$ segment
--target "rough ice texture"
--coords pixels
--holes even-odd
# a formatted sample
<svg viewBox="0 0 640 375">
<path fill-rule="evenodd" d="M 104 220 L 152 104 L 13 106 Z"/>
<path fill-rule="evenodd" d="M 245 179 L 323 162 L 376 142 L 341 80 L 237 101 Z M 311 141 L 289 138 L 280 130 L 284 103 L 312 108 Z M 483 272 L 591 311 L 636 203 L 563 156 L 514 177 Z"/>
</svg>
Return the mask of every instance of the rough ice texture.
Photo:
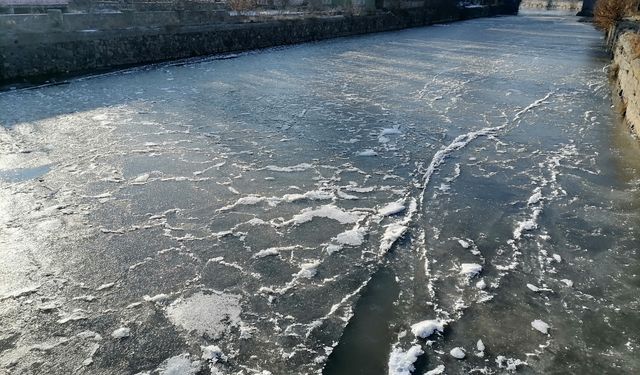
<svg viewBox="0 0 640 375">
<path fill-rule="evenodd" d="M 185 299 L 178 299 L 168 306 L 166 312 L 169 319 L 172 323 L 188 331 L 195 331 L 200 334 L 207 334 L 211 336 L 216 336 L 221 334 L 227 330 L 230 324 L 236 324 L 240 322 L 240 315 L 241 311 L 240 302 L 240 297 L 236 295 L 226 294 L 206 294 L 199 292 Z"/>
<path fill-rule="evenodd" d="M 411 326 L 411 330 L 414 335 L 421 338 L 426 338 L 430 336 L 437 331 L 439 332 L 443 332 L 446 323 L 436 319 L 432 320 L 425 320 L 415 324 Z"/>
<path fill-rule="evenodd" d="M 522 237 L 523 232 L 528 231 L 534 230 L 538 227 L 537 220 L 542 211 L 540 208 L 536 208 L 533 213 L 532 218 L 519 222 L 514 230 L 513 234 L 513 238 L 517 240 Z"/>
<path fill-rule="evenodd" d="M 388 375 L 410 375 L 415 369 L 414 364 L 418 357 L 424 353 L 424 352 L 419 345 L 414 345 L 406 351 L 406 352 L 399 348 L 394 348 L 390 354 L 388 365 Z"/>
<path fill-rule="evenodd" d="M 532 327 L 542 333 L 547 334 L 549 334 L 548 333 L 550 326 L 545 322 L 541 320 L 535 319 L 537 320 L 532 321 L 531 324 Z"/>
<path fill-rule="evenodd" d="M 313 165 L 306 163 L 300 163 L 300 164 L 292 166 L 283 167 L 271 165 L 269 165 L 263 168 L 266 170 L 277 172 L 298 172 L 307 170 L 313 168 Z"/>
<path fill-rule="evenodd" d="M 457 359 L 464 359 L 466 355 L 463 349 L 459 347 L 456 347 L 452 349 L 451 348 L 450 355 L 453 357 Z"/>
</svg>

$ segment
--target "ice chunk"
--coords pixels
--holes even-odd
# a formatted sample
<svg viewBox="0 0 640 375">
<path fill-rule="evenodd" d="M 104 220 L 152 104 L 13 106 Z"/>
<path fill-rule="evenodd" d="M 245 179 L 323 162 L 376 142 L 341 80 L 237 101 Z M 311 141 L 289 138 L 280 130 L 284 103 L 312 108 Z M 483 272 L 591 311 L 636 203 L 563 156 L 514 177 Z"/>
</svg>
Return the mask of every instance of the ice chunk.
<svg viewBox="0 0 640 375">
<path fill-rule="evenodd" d="M 200 361 L 194 361 L 192 362 L 188 353 L 185 353 L 180 355 L 172 357 L 164 361 L 158 369 L 158 373 L 161 375 L 194 375 L 198 373 L 202 370 L 202 366 Z"/>
<path fill-rule="evenodd" d="M 556 262 L 560 263 L 562 260 L 561 256 L 558 254 L 553 254 L 553 257 Z"/>
<path fill-rule="evenodd" d="M 312 262 L 303 264 L 302 263 L 300 271 L 294 275 L 299 278 L 313 278 L 317 273 L 317 268 L 319 264 L 319 262 L 315 261 L 317 262 Z"/>
<path fill-rule="evenodd" d="M 537 320 L 532 321 L 531 324 L 532 327 L 542 333 L 547 334 L 549 334 L 548 333 L 550 326 L 545 322 L 541 320 L 535 319 Z"/>
<path fill-rule="evenodd" d="M 313 165 L 306 163 L 300 163 L 300 164 L 292 166 L 282 167 L 271 165 L 265 167 L 263 168 L 270 171 L 281 172 L 298 172 L 307 170 L 313 168 Z"/>
<path fill-rule="evenodd" d="M 111 335 L 114 339 L 122 339 L 126 338 L 130 336 L 130 329 L 126 327 L 122 327 L 113 331 Z"/>
<path fill-rule="evenodd" d="M 357 229 L 352 229 L 344 232 L 337 235 L 336 240 L 339 243 L 343 245 L 358 246 L 362 244 L 364 240 L 364 230 L 360 228 L 355 228 Z"/>
<path fill-rule="evenodd" d="M 468 241 L 461 239 L 459 239 L 458 242 L 464 249 L 468 249 L 471 245 Z"/>
<path fill-rule="evenodd" d="M 112 283 L 108 283 L 100 285 L 96 290 L 99 291 L 112 288 L 115 284 L 115 282 L 110 282 Z"/>
<path fill-rule="evenodd" d="M 541 188 L 537 188 L 533 191 L 535 192 L 529 198 L 527 202 L 528 205 L 532 205 L 538 203 L 542 198 Z"/>
<path fill-rule="evenodd" d="M 437 375 L 444 374 L 445 368 L 445 366 L 443 365 L 438 365 L 437 367 L 431 370 L 427 371 L 424 375 Z"/>
<path fill-rule="evenodd" d="M 475 285 L 476 285 L 476 288 L 481 289 L 485 289 L 486 287 L 486 281 L 485 283 L 484 279 L 479 280 Z"/>
<path fill-rule="evenodd" d="M 426 338 L 432 335 L 436 331 L 443 332 L 446 323 L 437 319 L 432 320 L 425 320 L 418 323 L 412 325 L 411 328 L 412 333 L 417 337 Z"/>
<path fill-rule="evenodd" d="M 477 275 L 482 271 L 482 267 L 480 264 L 472 263 L 462 263 L 460 268 L 460 274 L 468 277 L 471 278 Z"/>
<path fill-rule="evenodd" d="M 540 290 L 541 289 L 536 286 L 528 283 L 527 285 L 526 283 L 527 288 L 528 288 L 533 291 L 535 292 L 539 292 Z"/>
<path fill-rule="evenodd" d="M 187 331 L 196 331 L 199 335 L 207 334 L 213 337 L 217 336 L 227 331 L 231 325 L 237 325 L 240 321 L 241 306 L 240 305 L 240 296 L 229 294 L 220 294 L 214 293 L 206 294 L 202 292 L 198 292 L 187 298 L 179 298 L 166 308 L 166 314 L 171 322 Z"/>
<path fill-rule="evenodd" d="M 373 156 L 377 156 L 378 154 L 377 152 L 371 149 L 367 149 L 362 151 L 357 154 L 359 156 L 364 156 L 368 157 Z"/>
<path fill-rule="evenodd" d="M 203 353 L 201 358 L 208 361 L 212 362 L 216 362 L 224 356 L 223 352 L 222 351 L 218 346 L 214 345 L 209 345 L 211 346 L 202 346 L 201 348 Z"/>
<path fill-rule="evenodd" d="M 299 214 L 295 215 L 291 221 L 296 224 L 302 224 L 311 221 L 315 217 L 321 217 L 335 220 L 343 224 L 355 223 L 361 217 L 354 213 L 347 212 L 334 205 L 326 205 L 313 209 L 305 209 Z"/>
<path fill-rule="evenodd" d="M 569 287 L 572 287 L 574 285 L 573 281 L 572 281 L 568 279 L 561 279 L 560 281 L 562 282 Z"/>
<path fill-rule="evenodd" d="M 485 346 L 482 340 L 480 340 L 482 339 L 478 340 L 476 346 L 478 351 L 483 351 L 485 350 Z"/>
<path fill-rule="evenodd" d="M 378 212 L 378 214 L 382 216 L 389 216 L 397 214 L 405 210 L 405 206 L 402 203 L 398 202 L 392 202 L 381 208 Z"/>
<path fill-rule="evenodd" d="M 394 348 L 390 354 L 388 365 L 388 375 L 410 375 L 415 369 L 414 364 L 418 357 L 424 353 L 424 352 L 419 345 L 414 345 L 408 350 L 406 352 L 399 348 Z"/>
<path fill-rule="evenodd" d="M 452 349 L 451 348 L 450 355 L 453 357 L 457 359 L 464 359 L 466 355 L 463 349 L 459 347 L 456 347 Z"/>
</svg>

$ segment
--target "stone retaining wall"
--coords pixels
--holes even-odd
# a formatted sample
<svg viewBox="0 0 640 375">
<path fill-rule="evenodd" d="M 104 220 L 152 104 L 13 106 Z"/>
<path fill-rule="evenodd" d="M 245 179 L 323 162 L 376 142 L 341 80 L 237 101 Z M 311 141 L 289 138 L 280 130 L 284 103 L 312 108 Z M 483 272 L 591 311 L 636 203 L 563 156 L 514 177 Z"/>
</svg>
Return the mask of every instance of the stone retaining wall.
<svg viewBox="0 0 640 375">
<path fill-rule="evenodd" d="M 198 25 L 181 24 L 110 30 L 91 30 L 48 32 L 15 32 L 0 34 L 0 84 L 42 81 L 59 75 L 80 74 L 115 68 L 207 55 L 249 50 L 325 39 L 344 36 L 386 31 L 426 25 L 431 23 L 517 12 L 517 4 L 508 3 L 502 6 L 462 9 L 453 6 L 439 7 L 437 11 L 427 8 L 368 16 L 340 16 L 270 21 L 266 22 L 237 24 L 221 23 Z M 440 0 L 449 4 L 448 0 Z"/>
</svg>

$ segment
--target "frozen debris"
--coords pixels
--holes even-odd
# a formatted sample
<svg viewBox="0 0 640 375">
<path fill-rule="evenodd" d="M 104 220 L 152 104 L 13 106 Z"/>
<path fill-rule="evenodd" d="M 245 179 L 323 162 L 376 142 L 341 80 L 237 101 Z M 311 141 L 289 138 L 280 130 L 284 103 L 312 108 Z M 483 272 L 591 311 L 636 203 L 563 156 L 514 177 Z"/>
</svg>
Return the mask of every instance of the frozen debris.
<svg viewBox="0 0 640 375">
<path fill-rule="evenodd" d="M 125 338 L 130 337 L 130 329 L 126 327 L 122 327 L 113 331 L 111 335 L 113 337 L 112 338 L 120 340 Z"/>
<path fill-rule="evenodd" d="M 553 254 L 553 259 L 558 263 L 560 263 L 562 260 L 561 256 L 558 254 Z"/>
<path fill-rule="evenodd" d="M 388 365 L 388 375 L 410 375 L 415 369 L 414 364 L 418 357 L 424 353 L 420 345 L 414 345 L 405 352 L 401 348 L 395 347 L 390 354 Z"/>
<path fill-rule="evenodd" d="M 361 245 L 364 241 L 364 237 L 365 231 L 360 228 L 348 230 L 337 235 L 336 240 L 339 244 L 353 246 L 357 246 Z"/>
<path fill-rule="evenodd" d="M 550 326 L 546 322 L 537 319 L 531 322 L 531 326 L 538 331 L 544 334 L 548 334 L 548 333 Z"/>
<path fill-rule="evenodd" d="M 405 210 L 405 206 L 401 203 L 396 201 L 397 202 L 392 202 L 388 204 L 382 208 L 378 211 L 378 214 L 382 216 L 389 216 L 397 214 Z"/>
<path fill-rule="evenodd" d="M 516 371 L 518 366 L 528 365 L 527 362 L 519 360 L 519 359 L 508 358 L 504 356 L 500 355 L 498 356 L 497 356 L 495 361 L 499 368 L 504 369 L 508 371 Z"/>
<path fill-rule="evenodd" d="M 431 370 L 427 371 L 424 375 L 440 375 L 445 373 L 445 366 L 443 365 L 438 365 L 437 367 Z"/>
<path fill-rule="evenodd" d="M 335 220 L 342 224 L 352 224 L 356 222 L 360 219 L 360 216 L 354 213 L 347 212 L 334 205 L 325 205 L 314 209 L 308 208 L 295 215 L 291 221 L 295 224 L 300 224 L 308 222 L 312 220 L 316 217 L 320 217 Z"/>
<path fill-rule="evenodd" d="M 307 170 L 313 168 L 313 165 L 306 163 L 300 163 L 300 164 L 292 166 L 282 167 L 271 165 L 269 165 L 263 168 L 263 169 L 276 172 L 299 172 Z"/>
<path fill-rule="evenodd" d="M 446 323 L 438 319 L 431 320 L 425 320 L 418 323 L 412 325 L 411 328 L 412 333 L 417 337 L 422 338 L 427 338 L 437 331 L 442 333 L 446 324 Z"/>
<path fill-rule="evenodd" d="M 57 323 L 62 324 L 72 321 L 84 320 L 88 318 L 85 311 L 84 311 L 80 309 L 76 309 L 71 312 L 73 313 L 61 315 L 61 317 L 57 322 Z"/>
<path fill-rule="evenodd" d="M 460 271 L 459 273 L 468 277 L 468 278 L 472 278 L 479 274 L 482 270 L 483 268 L 480 264 L 472 263 L 462 263 L 460 267 Z"/>
<path fill-rule="evenodd" d="M 453 357 L 457 359 L 464 359 L 466 355 L 463 349 L 459 347 L 452 348 L 449 354 Z"/>
<path fill-rule="evenodd" d="M 571 287 L 574 285 L 573 281 L 568 279 L 561 279 L 560 281 L 564 283 L 566 286 Z"/>
<path fill-rule="evenodd" d="M 281 199 L 282 201 L 291 203 L 294 202 L 307 199 L 308 200 L 330 200 L 334 198 L 333 192 L 329 192 L 318 190 L 314 190 L 312 191 L 308 191 L 303 194 L 285 194 Z M 275 198 L 274 201 L 278 201 L 278 198 Z"/>
<path fill-rule="evenodd" d="M 201 346 L 202 354 L 201 358 L 204 360 L 214 363 L 218 362 L 218 360 L 223 359 L 224 359 L 224 355 L 222 351 L 218 346 L 214 345 L 209 345 L 211 346 Z"/>
<path fill-rule="evenodd" d="M 115 282 L 113 282 L 109 283 L 103 284 L 96 288 L 96 291 L 100 291 L 112 288 L 115 284 Z"/>
<path fill-rule="evenodd" d="M 476 283 L 475 285 L 477 289 L 481 289 L 481 290 L 486 288 L 486 283 L 484 279 L 482 279 L 477 282 Z"/>
<path fill-rule="evenodd" d="M 367 157 L 376 156 L 378 155 L 378 153 L 372 149 L 367 149 L 357 153 L 358 156 L 363 156 Z"/>
<path fill-rule="evenodd" d="M 467 241 L 462 239 L 459 239 L 458 242 L 464 249 L 466 249 L 470 248 L 471 244 Z"/>
</svg>

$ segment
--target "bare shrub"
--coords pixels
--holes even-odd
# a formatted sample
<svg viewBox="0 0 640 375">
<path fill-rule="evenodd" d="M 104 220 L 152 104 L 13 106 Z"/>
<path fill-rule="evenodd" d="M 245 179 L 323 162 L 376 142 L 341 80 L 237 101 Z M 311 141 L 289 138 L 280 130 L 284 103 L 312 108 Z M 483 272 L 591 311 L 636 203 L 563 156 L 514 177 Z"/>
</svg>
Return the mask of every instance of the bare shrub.
<svg viewBox="0 0 640 375">
<path fill-rule="evenodd" d="M 256 9 L 257 5 L 257 0 L 227 0 L 227 3 L 232 10 L 240 12 L 245 11 L 252 10 Z"/>
<path fill-rule="evenodd" d="M 625 17 L 633 12 L 637 11 L 637 0 L 597 0 L 594 9 L 594 23 L 596 27 L 603 30 L 607 30 Z"/>
</svg>

